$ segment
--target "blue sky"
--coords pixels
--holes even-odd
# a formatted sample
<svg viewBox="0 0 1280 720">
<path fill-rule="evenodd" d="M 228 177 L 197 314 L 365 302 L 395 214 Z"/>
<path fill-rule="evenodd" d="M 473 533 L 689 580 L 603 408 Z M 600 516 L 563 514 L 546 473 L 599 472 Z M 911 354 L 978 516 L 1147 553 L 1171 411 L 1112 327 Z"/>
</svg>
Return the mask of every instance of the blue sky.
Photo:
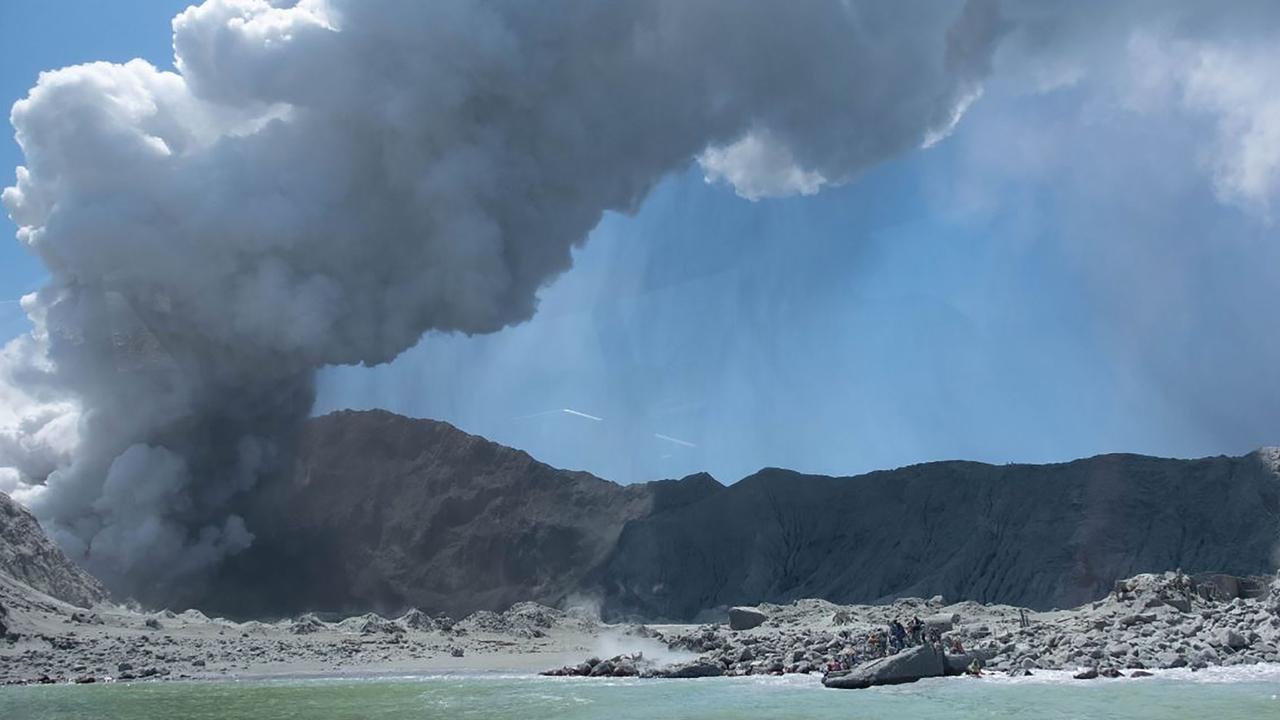
<svg viewBox="0 0 1280 720">
<path fill-rule="evenodd" d="M 1274 224 L 1220 197 L 1201 155 L 1214 131 L 1211 119 L 1193 112 L 1146 113 L 1099 100 L 1107 89 L 1084 84 L 1028 93 L 995 81 L 950 138 L 876 167 L 844 186 L 806 197 L 748 202 L 723 185 L 706 184 L 696 166 L 663 182 L 635 216 L 608 215 L 577 255 L 575 267 L 543 292 L 540 313 L 523 325 L 485 336 L 431 334 L 390 365 L 326 370 L 316 410 L 380 407 L 411 415 L 443 419 L 556 464 L 627 483 L 706 470 L 728 483 L 766 465 L 839 475 L 943 458 L 1047 462 L 1119 450 L 1181 457 L 1246 451 L 1280 441 L 1280 334 L 1273 329 L 1280 304 L 1280 248 Z M 162 67 L 170 64 L 168 21 L 186 2 L 50 2 L 10 0 L 0 5 L 0 96 L 6 104 L 24 95 L 39 70 L 97 59 L 122 61 L 139 55 Z M 11 301 L 41 283 L 42 268 L 14 242 L 0 243 L 0 300 Z M 17 336 L 27 325 L 15 304 L 0 304 L 0 335 Z M 0 166 L 21 164 L 19 148 L 9 140 L 0 147 Z M 0 234 L 11 237 L 15 227 L 5 218 Z"/>
</svg>

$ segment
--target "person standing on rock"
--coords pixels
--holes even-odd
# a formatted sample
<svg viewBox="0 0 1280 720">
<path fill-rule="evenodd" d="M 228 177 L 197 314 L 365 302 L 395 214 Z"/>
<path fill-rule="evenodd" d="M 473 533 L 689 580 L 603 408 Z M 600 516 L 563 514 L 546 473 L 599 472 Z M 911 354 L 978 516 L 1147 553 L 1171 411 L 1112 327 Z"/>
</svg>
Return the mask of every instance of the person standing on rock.
<svg viewBox="0 0 1280 720">
<path fill-rule="evenodd" d="M 909 641 L 912 646 L 918 645 L 922 643 L 922 634 L 923 624 L 918 616 L 913 616 L 908 625 L 908 633 Z"/>
<path fill-rule="evenodd" d="M 936 627 L 930 627 L 927 631 L 927 638 L 929 642 L 934 645 L 940 645 L 942 640 L 941 635 L 941 631 Z"/>
<path fill-rule="evenodd" d="M 906 637 L 907 633 L 905 628 L 899 620 L 894 619 L 891 626 L 892 633 L 898 650 L 900 650 L 906 646 Z"/>
</svg>

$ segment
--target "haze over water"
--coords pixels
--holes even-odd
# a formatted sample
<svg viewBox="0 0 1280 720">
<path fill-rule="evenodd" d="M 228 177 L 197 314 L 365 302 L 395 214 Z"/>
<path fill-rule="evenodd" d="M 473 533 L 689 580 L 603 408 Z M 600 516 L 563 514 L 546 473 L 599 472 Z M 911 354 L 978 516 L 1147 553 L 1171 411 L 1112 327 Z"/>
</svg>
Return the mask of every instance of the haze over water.
<svg viewBox="0 0 1280 720">
<path fill-rule="evenodd" d="M 858 691 L 824 690 L 814 677 L 770 677 L 665 681 L 475 676 L 366 680 L 290 680 L 250 682 L 21 687 L 5 691 L 0 704 L 4 717 L 31 720 L 87 718 L 98 720 L 153 720 L 168 719 L 271 720 L 302 717 L 311 720 L 387 720 L 439 718 L 522 719 L 629 718 L 895 718 L 964 720 L 970 718 L 1084 718 L 1253 720 L 1280 716 L 1280 667 L 1169 673 L 1154 679 L 1076 682 L 1059 673 L 1045 673 L 1034 679 L 943 679 Z"/>
</svg>

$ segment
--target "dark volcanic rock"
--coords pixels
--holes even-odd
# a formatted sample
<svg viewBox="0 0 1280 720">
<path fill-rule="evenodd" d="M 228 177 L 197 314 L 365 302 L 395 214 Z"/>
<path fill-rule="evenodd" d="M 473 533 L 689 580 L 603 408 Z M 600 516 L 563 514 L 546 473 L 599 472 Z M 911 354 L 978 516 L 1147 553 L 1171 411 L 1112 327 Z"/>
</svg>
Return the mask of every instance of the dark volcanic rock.
<svg viewBox="0 0 1280 720">
<path fill-rule="evenodd" d="M 745 607 L 733 607 L 728 612 L 729 625 L 731 630 L 745 630 L 757 627 L 762 624 L 767 620 L 768 616 L 762 612 L 753 608 Z"/>
<path fill-rule="evenodd" d="M 108 596 L 100 582 L 71 561 L 45 534 L 33 516 L 4 493 L 0 493 L 0 571 L 34 589 L 73 605 L 87 608 Z"/>
<path fill-rule="evenodd" d="M 521 452 L 463 432 L 447 423 L 407 418 L 380 411 L 338 413 L 311 420 L 300 443 L 297 471 L 290 481 L 265 490 L 262 502 L 248 517 L 257 539 L 247 551 L 232 559 L 200 606 L 229 615 L 294 614 L 306 610 L 399 612 L 410 606 L 462 616 L 478 609 L 501 610 L 526 599 L 553 605 L 584 588 L 584 577 L 605 558 L 626 522 L 724 490 L 709 476 L 623 487 L 586 473 L 554 469 Z"/>
<path fill-rule="evenodd" d="M 718 677 L 724 674 L 724 668 L 721 664 L 705 659 L 698 659 L 689 662 L 678 664 L 655 670 L 651 673 L 652 677 L 675 679 L 681 679 L 711 677 Z"/>
<path fill-rule="evenodd" d="M 1154 571 L 1219 572 L 1241 577 L 1269 572 L 1280 511 L 1280 451 L 1264 450 L 1242 457 L 1175 460 L 1129 455 L 1109 455 L 1054 465 L 994 465 L 941 461 L 843 479 L 767 469 L 725 488 L 707 475 L 623 487 L 585 473 L 554 469 L 526 455 L 443 424 L 374 411 L 338 413 L 309 421 L 294 476 L 263 488 L 254 506 L 243 509 L 256 542 L 227 564 L 198 606 L 227 615 L 294 615 L 306 611 L 399 613 L 411 607 L 463 616 L 476 610 L 500 610 L 525 599 L 556 606 L 577 597 L 599 605 L 606 619 L 644 618 L 689 621 L 710 610 L 811 597 L 847 604 L 936 595 L 1041 608 L 1073 606 L 1105 596 L 1117 579 Z M 1214 592 L 1246 596 L 1266 589 L 1220 580 Z"/>
<path fill-rule="evenodd" d="M 887 657 L 878 659 L 856 667 L 844 674 L 834 674 L 823 679 L 823 683 L 826 687 L 840 689 L 861 689 L 881 685 L 909 683 L 925 678 L 943 676 L 949 673 L 945 655 L 930 642 Z"/>
<path fill-rule="evenodd" d="M 1280 509 L 1280 453 L 1270 448 L 1244 456 L 1181 460 L 1110 454 L 1063 464 L 995 466 L 969 462 L 937 462 L 847 478 L 804 475 L 784 470 L 764 470 L 699 501 L 629 523 L 596 579 L 605 592 L 605 609 L 614 615 L 687 620 L 707 608 L 818 597 L 841 603 L 873 602 L 897 597 L 934 595 L 1041 608 L 1070 607 L 1105 596 L 1117 579 L 1145 572 L 1181 569 L 1188 572 L 1218 571 L 1241 576 L 1270 573 Z"/>
</svg>

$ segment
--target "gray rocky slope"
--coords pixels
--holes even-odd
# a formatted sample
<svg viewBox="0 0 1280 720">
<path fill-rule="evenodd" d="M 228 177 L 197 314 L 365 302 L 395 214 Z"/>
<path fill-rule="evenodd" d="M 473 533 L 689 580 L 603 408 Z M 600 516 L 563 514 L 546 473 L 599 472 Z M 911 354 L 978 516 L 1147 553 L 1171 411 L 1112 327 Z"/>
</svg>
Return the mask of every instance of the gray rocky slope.
<svg viewBox="0 0 1280 720">
<path fill-rule="evenodd" d="M 1239 457 L 1176 460 L 1113 454 L 1055 465 L 990 465 L 968 462 L 929 463 L 845 479 L 767 469 L 725 488 L 706 475 L 623 487 L 585 473 L 554 469 L 520 452 L 459 431 L 449 424 L 373 411 L 338 413 L 313 420 L 304 434 L 295 476 L 266 489 L 246 512 L 258 539 L 208 588 L 186 603 L 233 616 L 293 614 L 307 610 L 397 612 L 409 606 L 459 615 L 478 609 L 500 610 L 525 599 L 550 604 L 593 599 L 607 618 L 690 620 L 715 607 L 816 597 L 846 603 L 935 595 L 1046 608 L 1073 606 L 1104 596 L 1118 578 L 1176 568 L 1247 575 L 1271 572 L 1280 531 L 1280 453 L 1270 449 Z"/>
<path fill-rule="evenodd" d="M 4 493 L 0 493 L 0 574 L 47 595 L 75 606 L 89 607 L 107 597 L 106 591 L 98 581 L 73 562 L 48 538 L 30 513 Z"/>
<path fill-rule="evenodd" d="M 1273 572 L 1280 527 L 1280 452 L 1268 448 L 1242 457 L 1177 460 L 1130 455 L 1106 455 L 1062 464 L 997 466 L 968 462 L 929 463 L 850 478 L 809 476 L 783 470 L 764 470 L 698 502 L 628 523 L 611 554 L 592 577 L 603 590 L 606 608 L 643 617 L 691 618 L 707 607 L 818 597 L 846 603 L 934 595 L 1039 608 L 1071 607 L 1105 596 L 1116 580 L 1144 572 L 1180 569 L 1189 572 L 1220 571 L 1243 576 Z"/>
</svg>

